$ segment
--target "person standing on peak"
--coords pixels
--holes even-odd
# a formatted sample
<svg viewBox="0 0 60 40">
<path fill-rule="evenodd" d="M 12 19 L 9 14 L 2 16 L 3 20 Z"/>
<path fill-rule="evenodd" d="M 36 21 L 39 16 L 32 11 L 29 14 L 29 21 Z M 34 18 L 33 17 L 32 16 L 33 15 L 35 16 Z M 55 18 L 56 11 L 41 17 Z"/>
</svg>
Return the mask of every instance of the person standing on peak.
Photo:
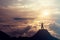
<svg viewBox="0 0 60 40">
<path fill-rule="evenodd" d="M 44 29 L 43 23 L 41 23 L 41 29 Z"/>
</svg>

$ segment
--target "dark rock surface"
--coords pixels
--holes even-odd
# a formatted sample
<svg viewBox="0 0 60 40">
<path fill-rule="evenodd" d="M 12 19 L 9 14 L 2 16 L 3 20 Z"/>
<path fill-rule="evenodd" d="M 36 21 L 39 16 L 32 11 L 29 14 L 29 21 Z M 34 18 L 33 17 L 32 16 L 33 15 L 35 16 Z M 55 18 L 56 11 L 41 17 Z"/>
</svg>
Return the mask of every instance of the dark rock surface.
<svg viewBox="0 0 60 40">
<path fill-rule="evenodd" d="M 30 37 L 21 37 L 17 38 L 15 37 L 11 37 L 3 32 L 1 30 L 0 33 L 0 40 L 60 40 L 50 35 L 50 34 L 46 29 L 42 29 L 38 31 L 34 36 Z"/>
</svg>

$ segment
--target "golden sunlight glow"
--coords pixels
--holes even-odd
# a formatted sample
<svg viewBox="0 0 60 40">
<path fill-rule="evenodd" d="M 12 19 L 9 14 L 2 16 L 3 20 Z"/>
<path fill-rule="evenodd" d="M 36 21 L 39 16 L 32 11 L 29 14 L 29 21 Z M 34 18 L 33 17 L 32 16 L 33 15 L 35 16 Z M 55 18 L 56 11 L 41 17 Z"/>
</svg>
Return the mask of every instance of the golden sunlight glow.
<svg viewBox="0 0 60 40">
<path fill-rule="evenodd" d="M 42 23 L 43 21 L 45 28 L 45 29 L 49 29 L 48 25 L 49 27 L 49 25 L 54 23 L 54 21 L 51 17 L 51 9 L 47 9 L 45 8 L 44 10 L 44 8 L 40 10 L 39 14 L 35 20 L 34 19 L 33 25 L 36 25 L 38 28 L 37 29 L 41 28 L 39 27 L 40 23 Z"/>
<path fill-rule="evenodd" d="M 49 11 L 48 10 L 44 10 L 42 13 L 43 16 L 48 16 L 49 15 Z"/>
</svg>

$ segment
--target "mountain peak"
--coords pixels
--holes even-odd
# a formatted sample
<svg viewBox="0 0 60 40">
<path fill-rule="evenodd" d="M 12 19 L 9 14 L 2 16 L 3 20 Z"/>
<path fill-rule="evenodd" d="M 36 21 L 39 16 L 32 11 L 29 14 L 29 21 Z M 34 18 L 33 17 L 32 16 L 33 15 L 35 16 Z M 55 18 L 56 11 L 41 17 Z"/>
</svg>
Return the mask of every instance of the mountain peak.
<svg viewBox="0 0 60 40">
<path fill-rule="evenodd" d="M 33 40 L 58 40 L 58 39 L 50 35 L 50 34 L 46 29 L 43 29 L 39 30 L 33 37 L 32 36 Z"/>
</svg>

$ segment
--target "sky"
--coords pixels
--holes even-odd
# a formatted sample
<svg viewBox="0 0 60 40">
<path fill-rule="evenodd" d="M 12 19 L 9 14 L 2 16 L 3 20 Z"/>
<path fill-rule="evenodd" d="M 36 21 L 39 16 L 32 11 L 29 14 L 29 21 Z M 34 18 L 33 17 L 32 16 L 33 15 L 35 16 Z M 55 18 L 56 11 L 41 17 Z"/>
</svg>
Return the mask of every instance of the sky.
<svg viewBox="0 0 60 40">
<path fill-rule="evenodd" d="M 16 20 L 14 20 L 14 18 L 35 18 L 34 22 L 36 20 L 40 20 L 41 21 L 41 14 L 43 17 L 46 17 L 45 19 L 47 19 L 49 22 L 50 23 L 49 25 L 49 29 L 51 29 L 50 31 L 54 31 L 55 32 L 55 34 L 53 33 L 54 35 L 53 36 L 56 36 L 57 38 L 60 38 L 60 31 L 59 30 L 60 30 L 60 0 L 0 0 L 0 21 L 1 23 L 0 24 L 4 24 L 4 25 L 10 24 L 10 25 L 15 25 L 16 27 L 7 27 L 5 28 L 5 27 L 0 27 L 0 28 L 3 28 L 1 30 L 7 33 L 7 34 L 15 36 L 20 35 L 24 33 L 24 31 L 27 25 L 25 25 L 25 22 L 29 23 L 31 21 L 27 22 L 27 20 L 22 20 L 22 22 Z M 32 28 L 28 28 L 28 30 L 31 30 L 26 33 L 26 34 L 24 34 L 25 36 L 29 36 L 29 32 L 32 33 L 32 35 L 38 31 L 38 27 L 35 28 L 32 27 Z M 42 12 L 48 10 L 48 15 L 46 15 Z M 51 20 L 54 20 L 54 22 L 50 22 Z M 14 31 L 16 35 L 13 35 Z M 51 20 L 48 20 L 50 18 Z M 20 32 L 23 32 L 20 34 Z M 43 21 L 45 20 L 43 19 Z M 53 23 L 52 25 L 51 23 Z M 9 32 L 7 30 L 9 30 Z M 13 30 L 12 32 L 11 30 Z M 23 23 L 21 24 L 21 23 Z M 9 28 L 11 28 L 9 29 Z M 35 29 L 37 29 L 35 30 Z M 32 30 L 34 30 L 32 31 Z M 47 16 L 47 17 L 46 16 Z M 39 17 L 39 18 L 38 18 Z M 50 24 L 51 24 L 51 25 Z M 47 27 L 48 28 L 48 27 Z M 21 29 L 21 30 L 20 30 Z M 5 31 L 4 30 L 5 30 Z M 19 30 L 19 31 L 18 30 Z M 17 32 L 18 31 L 18 32 Z M 28 35 L 27 34 L 28 34 Z M 31 35 L 31 34 L 30 34 Z M 23 36 L 23 35 L 22 36 Z"/>
</svg>

